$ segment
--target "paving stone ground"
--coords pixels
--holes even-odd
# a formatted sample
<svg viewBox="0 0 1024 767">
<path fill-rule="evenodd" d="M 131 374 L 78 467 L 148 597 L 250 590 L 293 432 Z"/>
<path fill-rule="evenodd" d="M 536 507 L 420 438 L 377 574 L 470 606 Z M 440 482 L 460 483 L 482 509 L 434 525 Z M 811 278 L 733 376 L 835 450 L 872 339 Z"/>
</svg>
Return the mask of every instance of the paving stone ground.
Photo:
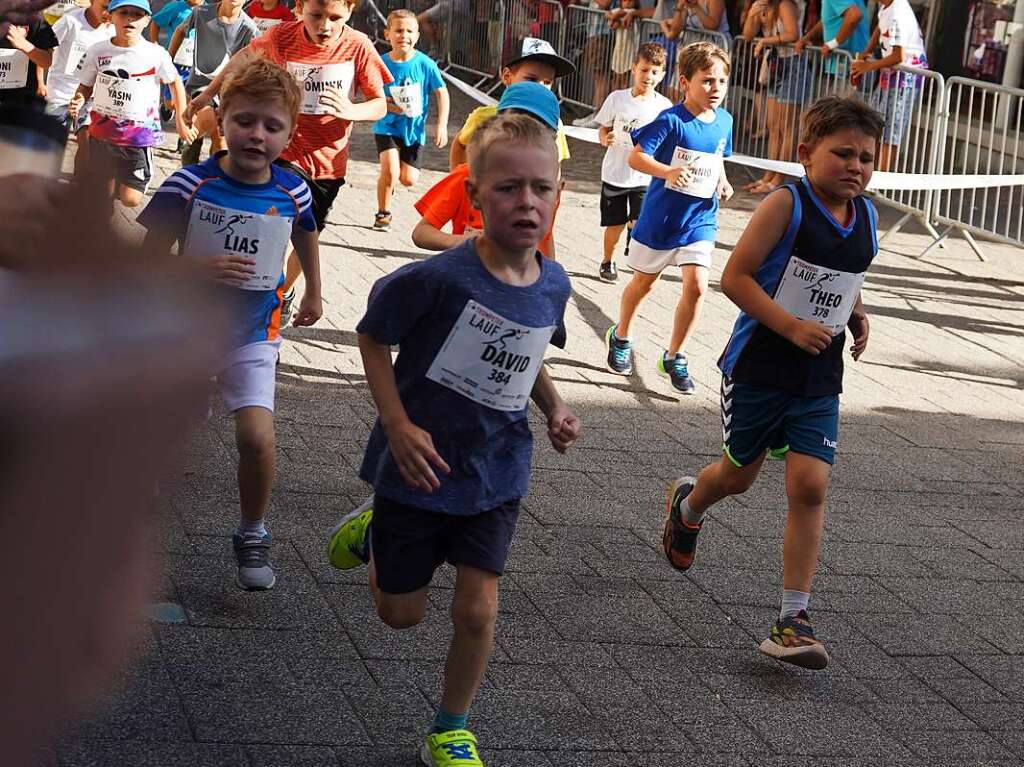
<svg viewBox="0 0 1024 767">
<path fill-rule="evenodd" d="M 979 263 L 961 241 L 918 260 L 927 239 L 912 230 L 887 241 L 864 286 L 873 335 L 863 362 L 848 365 L 840 442 L 812 611 L 834 660 L 823 673 L 802 672 L 764 659 L 755 651 L 778 607 L 785 500 L 780 465 L 768 465 L 753 490 L 712 510 L 696 565 L 687 576 L 671 570 L 658 551 L 666 483 L 715 459 L 720 443 L 715 362 L 737 312 L 716 286 L 722 267 L 755 202 L 743 196 L 725 208 L 707 307 L 690 354 L 700 392 L 680 401 L 654 370 L 678 291 L 678 276 L 666 274 L 639 316 L 638 375 L 627 380 L 605 372 L 603 334 L 617 312 L 619 288 L 596 279 L 600 242 L 596 190 L 599 150 L 573 142 L 568 189 L 557 220 L 558 256 L 573 278 L 568 347 L 550 352 L 547 368 L 585 426 L 578 448 L 561 457 L 538 439 L 533 477 L 505 578 L 495 653 L 471 718 L 489 767 L 657 767 L 672 765 L 1019 765 L 1024 763 L 1024 396 L 1024 252 L 987 244 L 988 263 Z M 117 691 L 56 748 L 50 759 L 66 767 L 149 765 L 172 767 L 360 767 L 409 765 L 439 695 L 439 669 L 447 641 L 452 572 L 438 571 L 428 619 L 417 629 L 395 634 L 375 618 L 362 572 L 339 573 L 326 562 L 326 531 L 368 492 L 355 474 L 374 413 L 356 349 L 354 330 L 372 282 L 403 264 L 429 256 L 412 245 L 413 201 L 440 174 L 442 154 L 429 150 L 419 189 L 397 194 L 392 233 L 373 232 L 373 141 L 364 127 L 356 135 L 348 187 L 342 191 L 321 244 L 326 314 L 314 328 L 287 331 L 278 378 L 278 476 L 270 514 L 279 579 L 273 592 L 251 595 L 235 589 L 229 535 L 237 518 L 232 421 L 221 410 L 195 438 L 177 489 L 160 510 L 160 575 L 153 599 L 183 605 L 186 623 L 149 623 Z M 457 96 L 455 122 L 469 106 Z"/>
</svg>

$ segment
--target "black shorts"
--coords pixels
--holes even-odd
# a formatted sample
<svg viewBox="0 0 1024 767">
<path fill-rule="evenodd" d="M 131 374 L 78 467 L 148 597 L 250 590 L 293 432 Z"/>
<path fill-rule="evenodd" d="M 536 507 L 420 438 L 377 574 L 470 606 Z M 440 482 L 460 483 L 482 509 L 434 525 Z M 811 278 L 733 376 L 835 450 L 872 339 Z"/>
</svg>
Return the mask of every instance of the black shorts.
<svg viewBox="0 0 1024 767">
<path fill-rule="evenodd" d="M 390 149 L 397 149 L 399 153 L 400 162 L 418 169 L 420 168 L 419 160 L 420 144 L 406 145 L 401 138 L 395 136 L 382 134 L 374 134 L 378 154 Z"/>
<path fill-rule="evenodd" d="M 275 164 L 293 173 L 306 182 L 310 189 L 312 201 L 312 211 L 316 222 L 317 230 L 321 231 L 325 228 L 329 212 L 341 188 L 345 183 L 345 178 L 313 180 L 306 172 L 296 165 L 281 159 L 277 159 Z"/>
<path fill-rule="evenodd" d="M 102 174 L 108 178 L 112 178 L 120 185 L 145 193 L 152 178 L 154 165 L 152 147 L 143 147 L 121 146 L 98 140 L 90 136 L 89 141 L 88 170 L 90 174 Z"/>
<path fill-rule="evenodd" d="M 374 500 L 374 511 L 371 529 L 371 545 L 378 586 L 384 592 L 394 594 L 410 593 L 429 585 L 436 569 L 445 561 L 455 566 L 464 565 L 501 575 L 511 546 L 519 511 L 519 501 L 510 501 L 488 511 L 471 515 L 451 515 L 425 510 L 395 502 L 377 494 Z"/>
<path fill-rule="evenodd" d="M 602 182 L 600 198 L 600 226 L 604 227 L 625 225 L 629 222 L 638 220 L 647 187 L 624 188 Z"/>
</svg>

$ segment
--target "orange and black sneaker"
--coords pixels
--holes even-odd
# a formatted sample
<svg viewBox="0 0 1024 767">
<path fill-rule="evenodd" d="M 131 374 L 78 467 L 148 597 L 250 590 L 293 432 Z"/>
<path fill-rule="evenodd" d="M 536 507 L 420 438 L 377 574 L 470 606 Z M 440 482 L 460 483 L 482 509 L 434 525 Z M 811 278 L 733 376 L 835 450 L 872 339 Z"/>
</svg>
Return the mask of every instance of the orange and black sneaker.
<svg viewBox="0 0 1024 767">
<path fill-rule="evenodd" d="M 796 615 L 777 619 L 771 629 L 771 636 L 762 642 L 759 649 L 763 653 L 778 660 L 796 665 L 805 669 L 820 670 L 827 666 L 829 658 L 824 646 L 816 637 L 807 612 L 803 609 Z"/>
<path fill-rule="evenodd" d="M 683 477 L 674 481 L 669 488 L 667 496 L 667 508 L 668 514 L 663 533 L 663 548 L 668 561 L 676 570 L 686 571 L 692 566 L 696 549 L 697 540 L 702 524 L 691 526 L 684 521 L 680 509 L 681 504 L 693 489 L 696 481 L 694 477 Z"/>
</svg>

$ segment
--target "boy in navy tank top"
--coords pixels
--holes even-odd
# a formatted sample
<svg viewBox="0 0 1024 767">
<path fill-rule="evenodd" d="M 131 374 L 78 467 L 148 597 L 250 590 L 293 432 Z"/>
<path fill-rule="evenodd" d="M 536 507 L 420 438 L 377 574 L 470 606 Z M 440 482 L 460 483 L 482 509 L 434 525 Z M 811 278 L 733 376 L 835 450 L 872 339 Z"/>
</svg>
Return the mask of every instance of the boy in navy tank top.
<svg viewBox="0 0 1024 767">
<path fill-rule="evenodd" d="M 864 276 L 877 251 L 877 216 L 873 205 L 862 194 L 870 179 L 884 122 L 877 112 L 856 98 L 827 97 L 818 101 L 806 114 L 798 154 L 807 176 L 770 194 L 755 212 L 724 271 L 720 286 L 741 311 L 719 364 L 722 374 L 721 402 L 724 456 L 694 477 L 679 478 L 669 489 L 663 547 L 671 565 L 683 571 L 691 567 L 706 510 L 723 498 L 745 492 L 755 481 L 766 455 L 785 459 L 788 511 L 783 553 L 783 592 L 781 612 L 759 649 L 766 655 L 807 668 L 822 669 L 828 662 L 828 654 L 813 630 L 806 612 L 823 529 L 825 500 L 838 439 L 838 405 L 842 385 L 844 332 L 849 327 L 853 360 L 859 359 L 868 342 L 868 321 L 859 295 Z"/>
</svg>

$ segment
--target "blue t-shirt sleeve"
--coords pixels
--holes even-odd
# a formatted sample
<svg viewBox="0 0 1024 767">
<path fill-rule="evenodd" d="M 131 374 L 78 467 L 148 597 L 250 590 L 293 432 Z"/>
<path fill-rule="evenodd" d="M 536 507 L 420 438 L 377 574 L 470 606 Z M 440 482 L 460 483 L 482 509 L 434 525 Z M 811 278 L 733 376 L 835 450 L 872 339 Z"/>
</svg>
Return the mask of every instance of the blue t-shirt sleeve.
<svg viewBox="0 0 1024 767">
<path fill-rule="evenodd" d="M 430 92 L 447 86 L 436 63 L 432 60 L 428 59 L 428 63 L 426 77 L 427 88 Z"/>
<path fill-rule="evenodd" d="M 641 147 L 644 153 L 653 156 L 665 140 L 673 130 L 672 122 L 674 116 L 664 111 L 650 123 L 635 130 L 631 134 L 634 145 Z"/>
<path fill-rule="evenodd" d="M 173 233 L 176 238 L 180 238 L 185 230 L 187 221 L 187 195 L 183 194 L 179 184 L 186 179 L 177 171 L 164 181 L 146 207 L 137 217 L 137 222 L 146 229 L 159 229 Z"/>
<path fill-rule="evenodd" d="M 436 302 L 437 287 L 425 262 L 406 265 L 376 282 L 371 290 L 368 300 L 367 311 L 356 327 L 357 333 L 370 336 L 381 344 L 397 345 L 407 338 L 419 322 L 429 313 Z"/>
</svg>

